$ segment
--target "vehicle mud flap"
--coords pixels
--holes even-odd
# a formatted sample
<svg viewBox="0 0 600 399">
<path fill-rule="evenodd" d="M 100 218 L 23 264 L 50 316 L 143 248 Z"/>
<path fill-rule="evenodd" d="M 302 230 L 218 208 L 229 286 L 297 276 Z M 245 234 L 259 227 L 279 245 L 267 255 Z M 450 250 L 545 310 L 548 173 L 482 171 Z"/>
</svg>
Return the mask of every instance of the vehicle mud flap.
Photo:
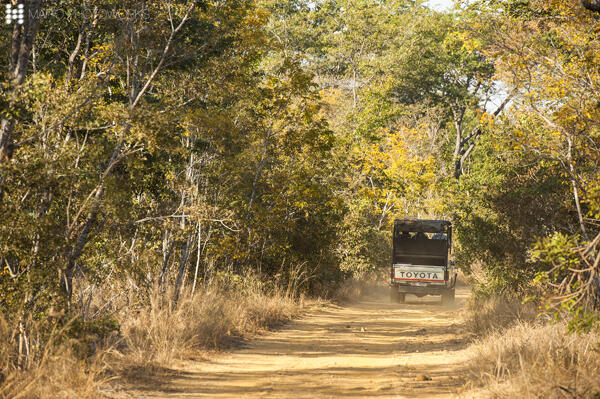
<svg viewBox="0 0 600 399">
<path fill-rule="evenodd" d="M 397 292 L 399 291 L 394 287 L 391 287 L 390 292 L 390 299 L 392 303 L 404 303 L 405 301 L 405 293 L 401 292 Z"/>
</svg>

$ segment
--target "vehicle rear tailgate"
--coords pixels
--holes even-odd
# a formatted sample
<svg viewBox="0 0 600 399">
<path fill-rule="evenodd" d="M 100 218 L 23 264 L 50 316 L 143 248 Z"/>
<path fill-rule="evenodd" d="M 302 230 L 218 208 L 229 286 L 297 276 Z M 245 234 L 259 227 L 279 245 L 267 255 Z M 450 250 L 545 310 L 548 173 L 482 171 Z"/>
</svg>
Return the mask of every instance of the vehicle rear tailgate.
<svg viewBox="0 0 600 399">
<path fill-rule="evenodd" d="M 403 264 L 394 264 L 394 282 L 404 282 L 408 283 L 413 282 L 423 282 L 431 284 L 444 284 L 444 267 L 440 266 L 419 265 Z"/>
</svg>

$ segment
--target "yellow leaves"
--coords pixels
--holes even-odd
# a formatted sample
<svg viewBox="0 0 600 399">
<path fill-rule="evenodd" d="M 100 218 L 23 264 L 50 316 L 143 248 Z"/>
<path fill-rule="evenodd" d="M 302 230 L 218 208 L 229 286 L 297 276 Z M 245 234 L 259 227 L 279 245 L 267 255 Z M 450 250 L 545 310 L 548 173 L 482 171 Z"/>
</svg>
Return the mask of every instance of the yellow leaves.
<svg viewBox="0 0 600 399">
<path fill-rule="evenodd" d="M 178 123 L 177 124 L 177 128 L 181 130 L 184 137 L 189 137 L 193 133 L 189 130 L 190 124 L 186 122 L 180 122 Z"/>
<path fill-rule="evenodd" d="M 321 99 L 326 106 L 334 106 L 340 103 L 346 94 L 341 90 L 337 88 L 328 88 L 326 89 L 320 90 L 319 94 L 320 94 Z"/>
<path fill-rule="evenodd" d="M 589 216 L 596 219 L 600 219 L 600 179 L 597 175 L 593 180 L 588 183 L 588 190 L 586 194 L 585 199 L 586 203 L 590 205 L 590 211 Z"/>
<path fill-rule="evenodd" d="M 524 134 L 522 130 L 521 129 L 517 129 L 513 131 L 513 135 L 518 138 L 524 137 Z"/>
<path fill-rule="evenodd" d="M 479 116 L 479 122 L 482 127 L 486 127 L 490 129 L 494 127 L 495 123 L 495 119 L 496 119 L 494 115 L 489 113 L 486 111 Z"/>
<path fill-rule="evenodd" d="M 90 52 L 91 54 L 87 60 L 88 66 L 92 71 L 99 69 L 104 69 L 106 65 L 110 64 L 113 60 L 113 49 L 112 44 L 107 43 L 103 43 L 92 47 Z"/>
<path fill-rule="evenodd" d="M 426 197 L 425 193 L 434 190 L 437 179 L 436 163 L 433 156 L 424 156 L 410 147 L 424 139 L 423 131 L 419 129 L 409 129 L 403 127 L 397 130 L 381 132 L 382 138 L 380 143 L 364 145 L 359 149 L 362 162 L 361 168 L 371 182 L 359 192 L 364 198 L 383 207 L 392 205 L 396 209 L 404 209 L 412 204 L 419 202 L 421 198 Z"/>
<path fill-rule="evenodd" d="M 269 17 L 269 13 L 267 11 L 258 9 L 252 13 L 248 13 L 245 17 L 242 24 L 240 26 L 244 27 L 244 29 L 240 30 L 239 33 L 241 39 L 248 42 L 260 42 L 265 38 L 260 34 L 260 30 L 267 22 Z"/>
<path fill-rule="evenodd" d="M 470 36 L 467 32 L 461 31 L 456 31 L 449 34 L 445 40 L 444 45 L 451 47 L 459 47 L 463 50 L 470 53 L 480 50 L 483 47 L 480 39 L 474 36 Z"/>
</svg>

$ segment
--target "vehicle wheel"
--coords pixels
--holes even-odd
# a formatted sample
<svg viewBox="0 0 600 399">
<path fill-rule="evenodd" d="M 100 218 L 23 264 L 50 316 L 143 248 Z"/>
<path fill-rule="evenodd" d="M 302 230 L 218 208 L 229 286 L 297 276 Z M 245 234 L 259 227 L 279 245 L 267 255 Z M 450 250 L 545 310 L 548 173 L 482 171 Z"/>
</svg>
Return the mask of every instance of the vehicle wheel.
<svg viewBox="0 0 600 399">
<path fill-rule="evenodd" d="M 390 294 L 392 304 L 393 303 L 404 303 L 405 301 L 405 293 L 398 292 L 396 289 L 392 288 Z"/>
<path fill-rule="evenodd" d="M 403 303 L 401 304 L 405 303 L 405 295 L 407 294 L 403 293 L 398 293 L 397 299 L 397 303 Z"/>
<path fill-rule="evenodd" d="M 455 289 L 453 288 L 446 291 L 442 294 L 442 304 L 445 305 L 450 305 L 454 304 L 455 300 Z"/>
</svg>

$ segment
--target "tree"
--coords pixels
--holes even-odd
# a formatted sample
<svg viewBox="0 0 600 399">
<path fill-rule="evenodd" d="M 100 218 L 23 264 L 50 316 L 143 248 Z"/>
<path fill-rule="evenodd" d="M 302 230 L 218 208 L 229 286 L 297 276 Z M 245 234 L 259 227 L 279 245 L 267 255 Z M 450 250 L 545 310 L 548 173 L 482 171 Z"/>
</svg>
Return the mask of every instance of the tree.
<svg viewBox="0 0 600 399">
<path fill-rule="evenodd" d="M 572 311 L 574 325 L 589 325 L 589 312 L 594 311 L 597 301 L 595 261 L 597 229 L 594 211 L 597 207 L 596 187 L 598 158 L 597 69 L 592 60 L 598 53 L 595 16 L 584 8 L 571 3 L 534 1 L 520 2 L 505 1 L 496 3 L 482 2 L 473 5 L 475 12 L 474 36 L 484 38 L 482 50 L 495 61 L 496 75 L 514 95 L 509 109 L 502 119 L 497 118 L 487 126 L 488 135 L 496 142 L 485 144 L 485 152 L 474 150 L 472 171 L 461 184 L 466 184 L 459 192 L 469 191 L 471 199 L 455 206 L 462 214 L 455 216 L 461 223 L 458 236 L 465 261 L 481 261 L 494 282 L 488 291 L 509 291 L 517 295 L 532 291 L 535 276 L 550 302 Z M 477 233 L 487 227 L 485 239 L 476 242 Z M 504 241 L 493 240 L 494 236 L 502 236 Z"/>
<path fill-rule="evenodd" d="M 2 113 L 0 123 L 0 207 L 6 190 L 5 185 L 6 184 L 4 171 L 8 162 L 12 159 L 15 145 L 13 135 L 16 121 L 15 120 L 14 109 L 17 99 L 21 94 L 22 86 L 28 74 L 29 62 L 33 45 L 39 26 L 39 19 L 31 17 L 38 14 L 42 5 L 42 0 L 33 0 L 26 3 L 24 9 L 25 18 L 23 24 L 14 24 L 8 50 L 9 57 L 6 75 L 6 86 L 2 88 L 3 99 L 2 104 Z"/>
</svg>

